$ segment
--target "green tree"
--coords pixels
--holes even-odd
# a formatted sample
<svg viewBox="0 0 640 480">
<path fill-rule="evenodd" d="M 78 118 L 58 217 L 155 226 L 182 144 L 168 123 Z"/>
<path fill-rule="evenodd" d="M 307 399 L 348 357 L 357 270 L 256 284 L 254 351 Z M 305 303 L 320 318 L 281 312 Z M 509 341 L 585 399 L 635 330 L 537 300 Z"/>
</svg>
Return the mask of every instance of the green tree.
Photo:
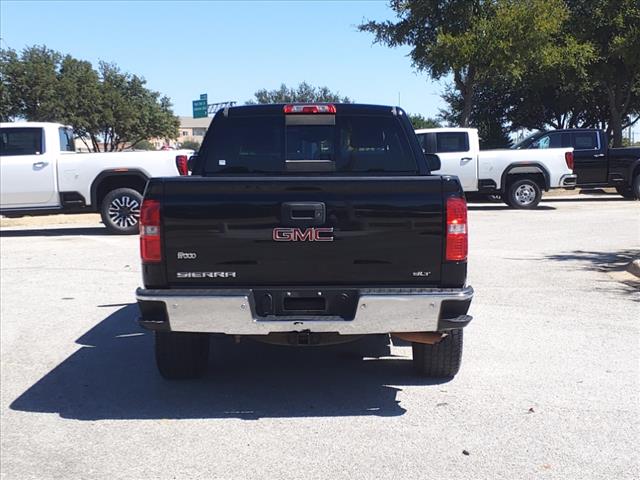
<svg viewBox="0 0 640 480">
<path fill-rule="evenodd" d="M 574 43 L 587 46 L 582 52 L 584 56 L 577 62 L 568 62 L 548 69 L 530 71 L 511 86 L 511 91 L 505 93 L 495 92 L 508 106 L 508 119 L 513 130 L 522 127 L 527 129 L 593 127 L 604 129 L 614 145 L 620 145 L 623 129 L 637 122 L 640 109 L 640 60 L 638 56 L 640 32 L 640 7 L 637 2 L 625 1 L 612 1 L 596 2 L 589 0 L 574 0 L 567 2 L 569 14 L 565 22 L 564 30 Z"/>
<path fill-rule="evenodd" d="M 437 128 L 441 126 L 437 120 L 430 118 L 426 118 L 420 114 L 407 114 L 410 120 L 414 129 Z"/>
<path fill-rule="evenodd" d="M 597 108 L 607 107 L 602 114 L 614 146 L 622 146 L 623 129 L 638 121 L 640 112 L 640 3 L 636 0 L 567 0 L 570 16 L 567 24 L 578 41 L 587 43 L 595 50 L 595 57 L 588 67 L 589 84 L 593 92 L 598 92 L 597 98 L 600 103 Z"/>
<path fill-rule="evenodd" d="M 327 86 L 319 87 L 315 87 L 305 82 L 301 82 L 297 87 L 287 87 L 284 83 L 277 89 L 271 90 L 261 89 L 254 93 L 255 98 L 246 102 L 246 104 L 294 103 L 352 103 L 351 98 L 344 96 L 340 96 L 339 92 L 332 92 Z"/>
<path fill-rule="evenodd" d="M 0 121 L 4 122 L 8 121 L 12 118 L 18 116 L 20 112 L 19 97 L 16 81 L 18 66 L 18 57 L 16 51 L 9 49 L 0 49 Z"/>
<path fill-rule="evenodd" d="M 622 145 L 622 131 L 640 120 L 640 48 L 640 3 L 624 0 L 607 0 L 599 3 L 589 0 L 572 0 L 567 2 L 567 15 L 563 23 L 564 43 L 572 53 L 565 62 L 551 62 L 542 69 L 534 64 L 517 76 L 496 75 L 478 82 L 475 92 L 482 92 L 474 102 L 471 124 L 481 129 L 477 115 L 490 105 L 493 112 L 484 121 L 499 117 L 512 131 L 519 128 L 531 129 L 591 127 L 604 129 L 614 146 Z M 461 118 L 460 98 L 450 96 L 444 98 L 450 100 L 449 117 Z"/>
<path fill-rule="evenodd" d="M 137 150 L 156 150 L 156 149 L 155 145 L 148 140 L 143 140 L 140 142 L 138 142 L 134 148 Z"/>
<path fill-rule="evenodd" d="M 507 115 L 508 109 L 505 98 L 507 87 L 498 83 L 482 83 L 477 86 L 474 98 L 474 102 L 470 116 L 470 126 L 478 129 L 480 144 L 481 149 L 509 148 L 512 143 L 509 135 L 510 131 L 507 127 Z M 447 124 L 453 126 L 461 125 L 463 106 L 463 101 L 459 92 L 452 88 L 448 88 L 442 96 L 449 106 L 447 110 L 441 110 L 439 117 Z"/>
<path fill-rule="evenodd" d="M 386 21 L 382 22 L 370 21 L 358 26 L 361 31 L 373 33 L 376 41 L 393 47 L 403 45 L 411 46 L 410 56 L 416 69 L 427 72 L 432 78 L 439 79 L 450 75 L 453 80 L 453 86 L 462 102 L 460 121 L 461 126 L 470 126 L 475 91 L 481 83 L 500 76 L 518 79 L 530 70 L 543 70 L 559 64 L 573 63 L 582 60 L 588 52 L 588 48 L 563 35 L 562 28 L 569 11 L 561 0 L 391 0 L 390 6 L 399 18 L 397 22 Z"/>
<path fill-rule="evenodd" d="M 188 140 L 181 143 L 181 148 L 184 149 L 189 149 L 197 151 L 199 150 L 201 145 L 200 142 Z"/>
<path fill-rule="evenodd" d="M 62 106 L 56 91 L 57 75 L 61 59 L 60 54 L 43 46 L 32 46 L 24 49 L 20 56 L 12 49 L 3 50 L 0 54 L 3 90 L 6 89 L 9 105 L 5 107 L 9 117 L 20 116 L 36 121 L 45 121 L 60 114 Z"/>
<path fill-rule="evenodd" d="M 4 82 L 3 83 L 2 78 L 0 75 L 0 122 L 5 122 L 7 121 L 12 117 L 10 108 L 11 107 L 10 94 L 8 89 Z"/>
<path fill-rule="evenodd" d="M 159 93 L 146 88 L 146 81 L 139 76 L 121 72 L 115 64 L 100 63 L 97 72 L 89 62 L 78 60 L 68 55 L 64 56 L 43 46 L 26 47 L 20 54 L 10 49 L 0 51 L 0 96 L 2 100 L 0 115 L 3 119 L 22 118 L 32 121 L 52 121 L 71 125 L 90 148 L 97 152 L 103 144 L 105 151 L 116 151 L 128 147 L 135 147 L 139 143 L 151 137 L 176 138 L 179 124 L 177 117 L 172 113 L 170 100 Z"/>
<path fill-rule="evenodd" d="M 105 151 L 117 151 L 127 147 L 135 148 L 137 144 L 148 138 L 177 138 L 179 123 L 178 119 L 172 114 L 170 100 L 166 97 L 161 97 L 159 92 L 151 91 L 145 87 L 146 81 L 139 76 L 121 72 L 115 64 L 101 62 L 99 66 L 99 75 L 101 80 L 100 107 L 102 114 L 97 125 L 89 134 L 95 146 L 99 137 L 104 143 Z"/>
<path fill-rule="evenodd" d="M 494 91 L 494 97 L 498 97 L 509 111 L 507 116 L 512 129 L 525 128 L 529 130 L 551 128 L 575 128 L 581 126 L 595 126 L 602 115 L 602 95 L 595 91 L 586 78 L 571 78 L 571 74 L 564 76 L 550 74 L 539 76 L 527 77 L 514 84 L 508 92 L 502 92 Z M 489 84 L 484 87 L 489 92 L 493 87 Z"/>
<path fill-rule="evenodd" d="M 55 121 L 73 126 L 75 134 L 81 139 L 87 148 L 97 151 L 97 143 L 90 144 L 90 134 L 95 131 L 99 123 L 103 108 L 96 108 L 100 103 L 101 96 L 99 76 L 89 61 L 80 61 L 68 55 L 61 60 L 56 89 L 64 108 L 54 117 Z"/>
</svg>

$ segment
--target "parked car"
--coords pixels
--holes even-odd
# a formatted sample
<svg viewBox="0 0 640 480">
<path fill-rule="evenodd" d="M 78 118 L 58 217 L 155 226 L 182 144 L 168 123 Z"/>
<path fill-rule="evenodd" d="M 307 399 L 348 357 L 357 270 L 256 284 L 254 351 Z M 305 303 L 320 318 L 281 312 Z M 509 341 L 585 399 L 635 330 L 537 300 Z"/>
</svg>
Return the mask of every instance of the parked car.
<svg viewBox="0 0 640 480">
<path fill-rule="evenodd" d="M 431 174 L 439 168 L 437 156 L 424 156 L 405 111 L 395 107 L 348 104 L 291 104 L 232 107 L 217 113 L 192 164 L 193 176 L 149 179 L 141 210 L 141 252 L 144 288 L 136 290 L 142 326 L 155 331 L 155 356 L 160 373 L 166 378 L 196 377 L 205 371 L 210 346 L 209 334 L 231 335 L 238 341 L 251 340 L 302 347 L 351 343 L 357 353 L 375 357 L 388 352 L 389 334 L 412 343 L 414 366 L 421 375 L 452 378 L 460 369 L 463 329 L 472 319 L 467 314 L 474 291 L 467 284 L 467 207 L 461 185 L 456 177 Z"/>
<path fill-rule="evenodd" d="M 575 184 L 576 176 L 572 171 L 573 165 L 573 157 L 572 148 L 555 148 L 544 151 L 480 150 L 477 128 L 432 128 L 416 130 L 416 134 L 425 153 L 436 154 L 440 157 L 441 167 L 436 173 L 454 175 L 458 176 L 465 192 L 477 192 L 500 196 L 506 204 L 514 208 L 526 209 L 536 207 L 542 198 L 542 192 L 554 188 L 571 187 Z"/>
<path fill-rule="evenodd" d="M 69 127 L 54 123 L 17 122 L 0 124 L 0 214 L 7 216 L 40 215 L 47 214 L 100 212 L 105 227 L 113 234 L 132 234 L 138 232 L 139 210 L 145 185 L 149 177 L 186 174 L 186 161 L 192 150 L 166 152 L 76 153 L 73 130 Z"/>
<path fill-rule="evenodd" d="M 517 150 L 532 149 L 543 150 L 556 147 L 564 148 L 569 147 L 574 148 L 574 171 L 577 175 L 577 186 L 586 188 L 615 187 L 618 193 L 627 199 L 640 199 L 640 147 L 609 148 L 606 134 L 601 129 L 563 129 L 559 130 L 537 132 L 512 147 Z"/>
</svg>

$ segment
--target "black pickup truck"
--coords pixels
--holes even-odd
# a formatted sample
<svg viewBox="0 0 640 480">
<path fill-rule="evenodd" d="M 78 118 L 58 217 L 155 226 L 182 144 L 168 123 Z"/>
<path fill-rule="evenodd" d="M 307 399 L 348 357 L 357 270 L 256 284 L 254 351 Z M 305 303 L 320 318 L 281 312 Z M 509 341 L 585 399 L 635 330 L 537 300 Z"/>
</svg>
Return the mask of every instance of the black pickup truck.
<svg viewBox="0 0 640 480">
<path fill-rule="evenodd" d="M 606 135 L 601 129 L 560 129 L 558 130 L 537 132 L 518 143 L 512 148 L 521 149 L 527 149 L 565 147 L 574 147 L 574 172 L 577 176 L 577 186 L 585 188 L 615 187 L 619 194 L 626 198 L 633 199 L 640 199 L 640 147 L 609 148 Z"/>
<path fill-rule="evenodd" d="M 437 155 L 424 156 L 405 111 L 395 107 L 347 104 L 292 104 L 232 107 L 217 113 L 193 162 L 193 176 L 150 179 L 141 208 L 140 235 L 144 287 L 136 290 L 141 326 L 155 331 L 156 364 L 164 378 L 189 378 L 204 374 L 210 346 L 210 333 L 299 347 L 352 343 L 356 355 L 378 356 L 389 345 L 390 336 L 412 344 L 414 365 L 423 376 L 454 377 L 461 363 L 463 328 L 472 319 L 467 313 L 474 292 L 467 284 L 467 208 L 458 178 L 429 174 L 440 167 Z"/>
</svg>

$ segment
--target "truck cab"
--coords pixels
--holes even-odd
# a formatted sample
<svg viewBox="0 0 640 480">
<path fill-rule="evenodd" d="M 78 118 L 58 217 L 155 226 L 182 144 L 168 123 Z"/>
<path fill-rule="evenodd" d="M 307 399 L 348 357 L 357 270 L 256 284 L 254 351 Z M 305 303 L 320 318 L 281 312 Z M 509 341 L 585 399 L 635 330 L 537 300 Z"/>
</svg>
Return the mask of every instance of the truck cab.
<svg viewBox="0 0 640 480">
<path fill-rule="evenodd" d="M 13 217 L 27 215 L 37 215 L 100 212 L 103 224 L 112 234 L 137 234 L 140 205 L 143 191 L 148 179 L 153 176 L 185 175 L 188 156 L 192 154 L 191 150 L 151 152 L 141 151 L 82 153 L 75 151 L 75 137 L 72 127 L 50 122 L 14 122 L 0 124 L 0 214 Z"/>
<path fill-rule="evenodd" d="M 574 171 L 578 176 L 578 184 L 581 185 L 606 183 L 608 170 L 606 154 L 607 142 L 603 132 L 597 129 L 573 129 L 569 130 L 560 130 L 545 132 L 539 132 L 531 136 L 514 146 L 514 149 L 541 149 L 569 147 L 574 148 Z"/>
<path fill-rule="evenodd" d="M 605 132 L 599 129 L 589 128 L 579 128 L 537 132 L 526 138 L 513 147 L 515 150 L 536 149 L 542 150 L 552 148 L 572 147 L 574 154 L 574 171 L 577 175 L 577 186 L 586 188 L 613 187 L 622 195 L 629 198 L 640 198 L 640 147 L 616 148 L 609 148 Z"/>
<path fill-rule="evenodd" d="M 465 192 L 477 192 L 500 196 L 506 204 L 513 208 L 527 209 L 536 207 L 542 198 L 542 192 L 554 188 L 570 187 L 574 185 L 576 177 L 572 171 L 573 163 L 573 148 L 549 148 L 545 150 L 480 150 L 478 131 L 473 128 L 447 127 L 415 130 L 424 153 L 437 154 L 442 162 L 438 173 L 458 176 Z"/>
<path fill-rule="evenodd" d="M 0 205 L 4 208 L 51 208 L 60 207 L 60 198 L 56 190 L 58 174 L 55 161 L 57 157 L 76 153 L 72 128 L 56 124 L 29 122 L 20 124 L 3 124 L 0 134 L 0 152 L 2 156 L 0 183 Z"/>
<path fill-rule="evenodd" d="M 478 133 L 476 129 L 457 128 L 449 127 L 418 130 L 416 133 L 424 152 L 437 154 L 440 159 L 442 172 L 459 178 L 465 192 L 478 191 L 478 169 L 479 141 Z"/>
</svg>

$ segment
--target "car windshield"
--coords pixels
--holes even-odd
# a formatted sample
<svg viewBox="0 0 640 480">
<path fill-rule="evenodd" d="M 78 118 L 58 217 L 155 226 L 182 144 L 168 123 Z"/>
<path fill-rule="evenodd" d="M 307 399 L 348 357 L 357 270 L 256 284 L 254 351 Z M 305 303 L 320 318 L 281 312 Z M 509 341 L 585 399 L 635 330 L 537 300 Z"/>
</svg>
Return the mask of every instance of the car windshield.
<svg viewBox="0 0 640 480">
<path fill-rule="evenodd" d="M 535 138 L 539 136 L 542 132 L 538 131 L 537 131 L 526 137 L 524 139 L 517 143 L 512 146 L 511 149 L 523 149 L 528 148 Z"/>
</svg>

